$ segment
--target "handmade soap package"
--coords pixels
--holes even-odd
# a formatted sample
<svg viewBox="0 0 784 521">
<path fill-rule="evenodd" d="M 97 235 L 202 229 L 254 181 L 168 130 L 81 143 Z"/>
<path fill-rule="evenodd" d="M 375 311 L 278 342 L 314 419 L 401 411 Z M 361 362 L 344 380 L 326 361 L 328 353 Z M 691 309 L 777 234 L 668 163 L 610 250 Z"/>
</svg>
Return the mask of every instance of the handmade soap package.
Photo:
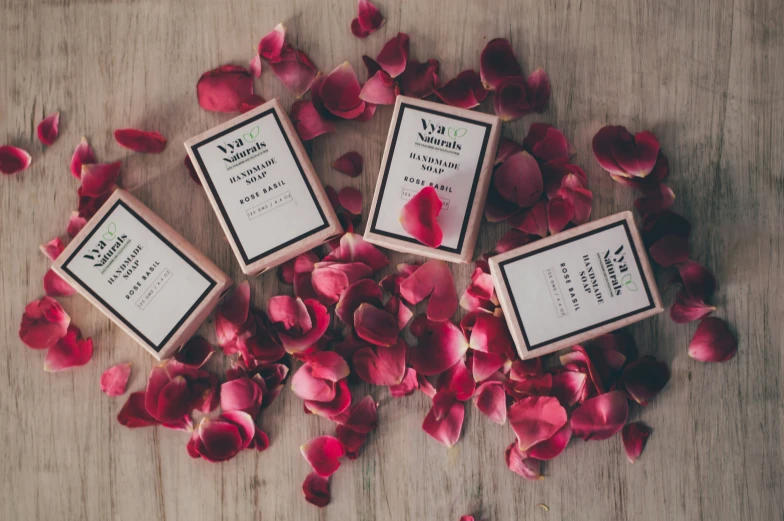
<svg viewBox="0 0 784 521">
<path fill-rule="evenodd" d="M 664 311 L 645 249 L 630 212 L 623 212 L 563 232 L 490 258 L 489 265 L 498 297 L 521 359 L 535 358 L 588 340 Z"/>
<path fill-rule="evenodd" d="M 171 355 L 194 334 L 232 284 L 231 279 L 180 235 L 128 192 L 117 189 L 54 262 L 52 269 L 159 360 Z"/>
<path fill-rule="evenodd" d="M 470 262 L 472 258 L 491 177 L 500 131 L 500 121 L 496 116 L 398 95 L 396 102 L 369 217 L 369 223 L 364 236 L 367 241 L 393 250 L 455 262 Z M 443 231 L 443 241 L 439 247 L 433 248 L 421 243 L 406 232 L 400 222 L 401 211 L 404 205 L 427 185 L 434 187 L 443 205 L 437 220 Z"/>
<path fill-rule="evenodd" d="M 186 149 L 244 274 L 255 275 L 280 264 L 323 243 L 343 231 L 336 215 L 290 120 L 278 101 L 274 99 L 258 107 L 185 142 Z"/>
</svg>

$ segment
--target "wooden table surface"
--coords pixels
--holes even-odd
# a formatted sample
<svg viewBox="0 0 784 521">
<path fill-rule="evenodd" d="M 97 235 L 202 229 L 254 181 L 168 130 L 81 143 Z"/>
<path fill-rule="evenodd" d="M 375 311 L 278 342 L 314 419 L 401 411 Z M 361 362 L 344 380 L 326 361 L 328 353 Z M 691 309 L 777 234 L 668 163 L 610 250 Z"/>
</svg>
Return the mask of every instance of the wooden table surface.
<svg viewBox="0 0 784 521">
<path fill-rule="evenodd" d="M 35 158 L 29 171 L 0 179 L 0 329 L 6 354 L 0 361 L 0 520 L 121 520 L 454 520 L 471 512 L 479 520 L 784 520 L 784 417 L 782 406 L 783 287 L 784 161 L 784 4 L 777 0 L 527 1 L 379 0 L 387 25 L 364 41 L 348 32 L 357 7 L 353 0 L 293 0 L 288 2 L 189 0 L 1 0 L 0 25 L 0 142 L 26 147 Z M 737 357 L 725 364 L 702 364 L 687 358 L 687 346 L 696 325 L 675 325 L 664 315 L 630 328 L 641 349 L 671 363 L 672 380 L 648 408 L 633 408 L 632 416 L 655 428 L 644 454 L 635 465 L 628 464 L 618 437 L 602 442 L 573 441 L 563 455 L 545 466 L 546 480 L 529 483 L 506 469 L 502 454 L 514 436 L 509 426 L 496 426 L 469 405 L 462 440 L 447 451 L 419 429 L 430 404 L 422 393 L 394 400 L 384 388 L 356 387 L 356 396 L 369 392 L 380 402 L 381 423 L 358 460 L 345 463 L 332 479 L 333 504 L 321 511 L 303 501 L 300 484 L 310 469 L 297 450 L 301 442 L 333 429 L 329 421 L 302 414 L 302 402 L 287 389 L 261 420 L 273 443 L 267 453 L 245 453 L 220 466 L 188 457 L 185 433 L 158 428 L 127 430 L 114 419 L 125 398 L 104 397 L 97 383 L 102 370 L 121 361 L 134 362 L 130 391 L 142 389 L 154 360 L 79 296 L 61 299 L 76 324 L 96 342 L 91 364 L 65 373 L 45 374 L 42 353 L 23 347 L 17 333 L 24 304 L 43 295 L 41 280 L 48 263 L 37 246 L 64 231 L 70 212 L 75 208 L 77 183 L 68 172 L 69 157 L 82 135 L 88 136 L 100 160 L 123 160 L 121 183 L 236 279 L 244 281 L 203 192 L 189 179 L 182 166 L 184 140 L 228 118 L 199 109 L 194 88 L 200 73 L 224 63 L 247 63 L 259 38 L 280 21 L 287 23 L 291 43 L 304 49 L 325 72 L 348 59 L 364 80 L 363 54 L 375 55 L 398 30 L 410 34 L 412 57 L 440 59 L 442 79 L 479 65 L 479 53 L 489 38 L 508 37 L 527 71 L 543 65 L 552 80 L 553 95 L 547 112 L 504 125 L 503 135 L 520 140 L 533 120 L 554 123 L 574 142 L 593 191 L 595 217 L 631 208 L 634 195 L 602 172 L 590 153 L 590 137 L 607 122 L 655 131 L 670 162 L 676 209 L 693 221 L 692 255 L 718 275 L 717 312 L 736 328 L 740 346 Z M 361 187 L 367 212 L 391 112 L 386 106 L 368 123 L 340 123 L 338 133 L 317 138 L 307 147 L 325 184 Z M 111 132 L 126 126 L 161 131 L 170 141 L 164 154 L 144 156 L 119 148 Z M 366 160 L 366 173 L 353 181 L 328 168 L 332 160 L 348 150 L 358 150 Z M 55 109 L 62 111 L 60 140 L 46 150 L 35 138 L 35 124 Z M 268 274 L 250 281 L 255 304 L 292 289 Z M 266 99 L 279 95 L 287 108 L 293 99 L 268 69 L 256 86 Z M 490 249 L 508 226 L 483 224 L 477 254 Z M 458 289 L 464 288 L 472 268 L 454 266 Z M 411 257 L 392 254 L 393 265 Z"/>
</svg>

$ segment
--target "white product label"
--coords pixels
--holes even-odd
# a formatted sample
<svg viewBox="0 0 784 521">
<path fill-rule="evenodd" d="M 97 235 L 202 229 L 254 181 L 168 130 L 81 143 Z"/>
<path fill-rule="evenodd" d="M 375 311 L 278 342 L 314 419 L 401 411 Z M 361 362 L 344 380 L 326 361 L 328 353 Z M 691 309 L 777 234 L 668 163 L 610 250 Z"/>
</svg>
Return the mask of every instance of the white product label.
<svg viewBox="0 0 784 521">
<path fill-rule="evenodd" d="M 159 351 L 196 306 L 203 300 L 216 283 L 212 280 L 159 235 L 122 201 L 118 201 L 62 267 L 119 319 L 147 341 L 152 348 Z"/>
<path fill-rule="evenodd" d="M 254 262 L 327 227 L 326 219 L 317 202 L 308 181 L 293 152 L 290 142 L 283 131 L 274 108 L 270 109 L 195 145 L 192 149 L 203 172 L 208 179 L 208 187 L 216 201 L 246 264 Z"/>
<path fill-rule="evenodd" d="M 437 220 L 443 231 L 443 241 L 440 249 L 457 253 L 461 251 L 488 141 L 491 125 L 412 106 L 403 103 L 400 107 L 375 213 L 372 219 L 371 231 L 385 235 L 417 243 L 401 226 L 399 219 L 403 206 L 425 186 L 434 186 L 443 204 Z"/>
<path fill-rule="evenodd" d="M 523 333 L 530 351 L 565 338 L 652 308 L 654 303 L 631 239 L 626 221 L 622 221 L 585 233 L 543 249 L 527 253 L 499 264 L 514 304 Z"/>
</svg>

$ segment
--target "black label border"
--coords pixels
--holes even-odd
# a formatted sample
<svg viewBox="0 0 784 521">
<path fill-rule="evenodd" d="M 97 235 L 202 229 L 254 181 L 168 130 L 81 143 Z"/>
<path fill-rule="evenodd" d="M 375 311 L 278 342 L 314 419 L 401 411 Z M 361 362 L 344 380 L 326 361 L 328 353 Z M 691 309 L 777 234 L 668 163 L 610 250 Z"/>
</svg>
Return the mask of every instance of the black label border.
<svg viewBox="0 0 784 521">
<path fill-rule="evenodd" d="M 471 189 L 467 203 L 462 227 L 457 246 L 453 248 L 442 246 L 434 249 L 458 254 L 462 253 L 463 246 L 478 184 L 481 174 L 492 128 L 492 124 L 406 103 L 401 103 L 396 122 L 393 137 L 387 157 L 378 198 L 372 218 L 370 231 L 376 234 L 420 245 L 423 243 L 412 237 L 408 237 L 376 228 L 390 170 L 404 113 L 407 108 L 483 127 L 486 129 Z"/>
<path fill-rule="evenodd" d="M 546 347 L 567 338 L 579 335 L 585 332 L 644 312 L 653 309 L 655 305 L 645 272 L 642 267 L 637 249 L 629 228 L 628 222 L 624 219 L 578 235 L 564 241 L 555 243 L 543 248 L 531 251 L 498 263 L 507 293 L 509 297 L 525 342 L 526 351 L 532 351 Z M 642 308 L 611 318 L 599 323 L 544 341 L 532 346 L 530 345 L 527 334 L 506 273 L 505 265 L 522 260 L 526 258 L 608 230 L 619 226 L 623 226 L 632 251 L 636 265 L 641 276 L 649 304 Z"/>
<path fill-rule="evenodd" d="M 250 265 L 291 245 L 328 228 L 329 224 L 323 210 L 316 197 L 308 178 L 303 169 L 286 132 L 283 127 L 275 108 L 271 108 L 203 140 L 190 147 L 199 165 L 201 172 L 206 180 L 211 193 L 219 208 L 224 221 L 229 229 L 232 237 L 239 251 L 245 265 Z M 223 136 L 269 115 L 273 114 L 277 125 L 304 181 L 313 202 L 317 209 L 322 220 L 322 224 L 298 236 L 265 251 L 252 258 L 249 258 L 228 214 L 202 158 L 199 148 Z"/>
<path fill-rule="evenodd" d="M 85 290 L 96 299 L 119 320 L 128 327 L 140 338 L 156 352 L 160 351 L 194 311 L 215 287 L 217 282 L 209 276 L 197 265 L 172 244 L 135 211 L 123 201 L 118 199 L 109 210 L 93 228 L 90 232 L 60 267 Z M 127 319 L 106 302 L 103 298 L 69 269 L 68 265 L 93 237 L 103 224 L 115 211 L 119 205 L 127 211 L 168 247 L 177 254 L 200 275 L 206 279 L 209 283 L 208 287 L 163 339 L 157 346 L 143 334 Z"/>
</svg>

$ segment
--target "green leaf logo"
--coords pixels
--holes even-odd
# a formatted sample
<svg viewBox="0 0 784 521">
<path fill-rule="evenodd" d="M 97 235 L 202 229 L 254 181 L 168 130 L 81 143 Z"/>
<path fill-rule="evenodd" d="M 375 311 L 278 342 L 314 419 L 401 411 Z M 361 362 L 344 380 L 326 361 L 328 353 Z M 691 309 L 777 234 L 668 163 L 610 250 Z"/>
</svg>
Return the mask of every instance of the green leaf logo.
<svg viewBox="0 0 784 521">
<path fill-rule="evenodd" d="M 623 276 L 621 281 L 630 291 L 635 292 L 639 289 L 635 282 L 631 280 L 631 274 L 627 274 Z"/>
<path fill-rule="evenodd" d="M 447 131 L 449 136 L 455 139 L 462 137 L 467 133 L 467 129 L 465 128 L 461 128 L 455 129 L 451 127 L 449 127 Z"/>
<path fill-rule="evenodd" d="M 103 239 L 107 240 L 105 241 L 110 241 L 114 239 L 116 234 L 116 226 L 114 222 L 111 222 L 108 226 L 107 230 L 103 235 Z"/>
<path fill-rule="evenodd" d="M 243 134 L 243 138 L 248 142 L 250 142 L 255 141 L 255 140 L 258 136 L 260 131 L 259 126 L 255 126 L 257 127 L 252 128 L 249 133 L 247 133 Z"/>
</svg>

